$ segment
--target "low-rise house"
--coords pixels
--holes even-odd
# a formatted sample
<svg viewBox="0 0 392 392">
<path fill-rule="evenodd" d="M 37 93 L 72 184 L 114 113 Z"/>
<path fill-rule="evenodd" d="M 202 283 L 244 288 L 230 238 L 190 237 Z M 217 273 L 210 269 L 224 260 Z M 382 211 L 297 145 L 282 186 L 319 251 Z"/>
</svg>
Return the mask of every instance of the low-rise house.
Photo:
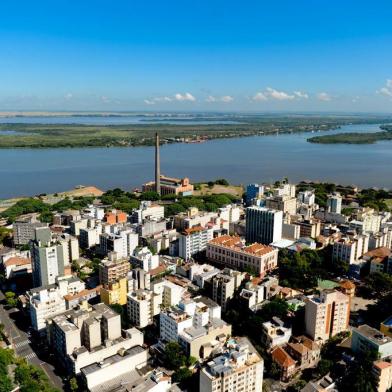
<svg viewBox="0 0 392 392">
<path fill-rule="evenodd" d="M 4 277 L 7 279 L 18 278 L 16 277 L 24 276 L 32 273 L 32 268 L 31 259 L 22 257 L 15 256 L 7 259 L 3 264 L 4 273 Z"/>
<path fill-rule="evenodd" d="M 292 330 L 291 327 L 284 323 L 282 320 L 277 317 L 273 317 L 271 321 L 265 322 L 262 325 L 262 341 L 268 349 L 272 349 L 277 346 L 281 346 L 289 342 L 292 334 Z"/>
<path fill-rule="evenodd" d="M 285 349 L 291 356 L 296 362 L 296 367 L 302 370 L 312 367 L 316 366 L 320 358 L 320 353 L 321 349 L 320 345 L 305 336 L 295 337 L 293 342 L 288 343 L 285 348 Z"/>
<path fill-rule="evenodd" d="M 281 371 L 281 381 L 287 381 L 293 376 L 296 371 L 296 365 L 295 361 L 283 348 L 278 346 L 271 353 L 272 361 L 277 364 Z"/>
</svg>

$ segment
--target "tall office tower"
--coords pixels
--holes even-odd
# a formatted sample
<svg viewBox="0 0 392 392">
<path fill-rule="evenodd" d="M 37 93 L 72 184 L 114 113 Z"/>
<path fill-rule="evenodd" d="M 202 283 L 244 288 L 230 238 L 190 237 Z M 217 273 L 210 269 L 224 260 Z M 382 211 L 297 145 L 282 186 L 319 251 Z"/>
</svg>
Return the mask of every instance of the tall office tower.
<svg viewBox="0 0 392 392">
<path fill-rule="evenodd" d="M 159 146 L 160 142 L 159 139 L 159 135 L 160 134 L 156 133 L 155 138 L 155 183 L 156 191 L 159 195 L 161 193 L 160 180 L 160 155 Z"/>
<path fill-rule="evenodd" d="M 329 212 L 340 214 L 341 213 L 342 205 L 342 198 L 340 194 L 340 193 L 335 192 L 335 193 L 328 195 L 327 205 L 328 209 L 328 213 Z"/>
<path fill-rule="evenodd" d="M 279 211 L 262 207 L 253 206 L 246 209 L 246 241 L 252 243 L 257 242 L 268 245 L 273 242 L 281 240 L 282 236 L 283 211 Z"/>
<path fill-rule="evenodd" d="M 341 292 L 334 290 L 324 290 L 317 296 L 311 296 L 306 298 L 305 315 L 306 334 L 314 340 L 320 340 L 325 341 L 339 333 L 348 330 L 350 313 L 350 298 Z"/>
</svg>

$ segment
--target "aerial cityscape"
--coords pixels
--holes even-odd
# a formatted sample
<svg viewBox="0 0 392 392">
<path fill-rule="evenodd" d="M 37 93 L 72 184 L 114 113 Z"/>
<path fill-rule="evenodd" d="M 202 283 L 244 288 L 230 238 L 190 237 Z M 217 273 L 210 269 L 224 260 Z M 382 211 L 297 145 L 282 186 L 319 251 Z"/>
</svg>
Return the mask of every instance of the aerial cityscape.
<svg viewBox="0 0 392 392">
<path fill-rule="evenodd" d="M 21 0 L 0 5 L 0 392 L 392 392 L 392 26 L 390 22 L 392 4 L 386 2 L 313 2 L 213 1 L 136 2 Z"/>
</svg>

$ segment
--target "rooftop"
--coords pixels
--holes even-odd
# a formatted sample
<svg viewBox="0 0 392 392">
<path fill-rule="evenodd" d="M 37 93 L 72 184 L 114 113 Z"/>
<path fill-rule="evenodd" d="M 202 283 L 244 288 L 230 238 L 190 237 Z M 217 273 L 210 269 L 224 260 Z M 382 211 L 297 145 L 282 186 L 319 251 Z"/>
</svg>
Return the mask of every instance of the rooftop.
<svg viewBox="0 0 392 392">
<path fill-rule="evenodd" d="M 240 237 L 236 236 L 225 235 L 215 238 L 210 241 L 210 244 L 220 245 L 221 246 L 232 249 L 238 252 L 244 252 L 256 256 L 261 256 L 269 253 L 275 250 L 270 246 L 265 245 L 258 243 L 254 243 L 248 246 L 247 246 L 242 242 Z"/>
<path fill-rule="evenodd" d="M 374 343 L 379 346 L 382 345 L 392 343 L 392 338 L 384 334 L 378 330 L 369 326 L 365 324 L 361 325 L 352 331 L 357 332 L 361 335 L 365 337 Z"/>
</svg>

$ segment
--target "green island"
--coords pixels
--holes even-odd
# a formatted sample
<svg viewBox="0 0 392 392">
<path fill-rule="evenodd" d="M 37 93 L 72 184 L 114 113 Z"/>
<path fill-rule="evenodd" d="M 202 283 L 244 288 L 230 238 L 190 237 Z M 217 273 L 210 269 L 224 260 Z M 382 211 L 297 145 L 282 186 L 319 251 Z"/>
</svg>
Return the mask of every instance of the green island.
<svg viewBox="0 0 392 392">
<path fill-rule="evenodd" d="M 332 130 L 348 124 L 371 123 L 387 123 L 392 120 L 386 117 L 374 116 L 311 116 L 299 115 L 295 116 L 249 115 L 241 116 L 235 114 L 213 119 L 217 121 L 230 121 L 230 124 L 203 124 L 201 119 L 199 124 L 166 124 L 165 120 L 151 124 L 121 125 L 88 125 L 72 124 L 72 119 L 70 115 L 70 124 L 28 124 L 20 123 L 10 124 L 0 123 L 0 148 L 49 148 L 94 147 L 113 147 L 148 146 L 154 144 L 154 135 L 157 130 L 160 134 L 162 143 L 195 142 L 201 142 L 212 139 L 241 137 L 257 135 L 268 135 Z"/>
<path fill-rule="evenodd" d="M 373 132 L 361 133 L 357 132 L 349 133 L 341 133 L 330 135 L 326 135 L 311 137 L 306 140 L 311 143 L 326 144 L 373 144 L 379 141 L 388 140 L 392 140 L 392 125 L 384 125 L 379 128 L 383 130 L 379 132 Z"/>
</svg>

